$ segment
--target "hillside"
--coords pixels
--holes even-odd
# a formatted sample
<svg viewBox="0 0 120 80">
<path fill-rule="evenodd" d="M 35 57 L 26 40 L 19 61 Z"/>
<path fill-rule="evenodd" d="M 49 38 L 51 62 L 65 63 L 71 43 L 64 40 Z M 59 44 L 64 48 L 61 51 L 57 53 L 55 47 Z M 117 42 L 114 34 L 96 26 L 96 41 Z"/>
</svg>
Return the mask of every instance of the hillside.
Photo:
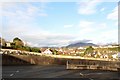
<svg viewBox="0 0 120 80">
<path fill-rule="evenodd" d="M 67 46 L 65 47 L 79 47 L 92 46 L 98 46 L 96 44 L 90 43 L 76 42 L 78 43 L 74 43 L 70 44 Z"/>
</svg>

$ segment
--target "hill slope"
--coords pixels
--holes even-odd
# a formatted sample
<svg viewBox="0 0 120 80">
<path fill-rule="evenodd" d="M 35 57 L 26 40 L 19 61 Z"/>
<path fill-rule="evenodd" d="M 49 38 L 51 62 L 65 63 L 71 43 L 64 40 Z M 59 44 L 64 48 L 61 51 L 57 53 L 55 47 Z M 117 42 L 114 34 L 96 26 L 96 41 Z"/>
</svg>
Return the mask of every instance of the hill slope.
<svg viewBox="0 0 120 80">
<path fill-rule="evenodd" d="M 76 42 L 78 43 L 74 43 L 70 44 L 67 46 L 65 47 L 78 47 L 91 46 L 98 46 L 96 44 L 90 43 Z"/>
</svg>

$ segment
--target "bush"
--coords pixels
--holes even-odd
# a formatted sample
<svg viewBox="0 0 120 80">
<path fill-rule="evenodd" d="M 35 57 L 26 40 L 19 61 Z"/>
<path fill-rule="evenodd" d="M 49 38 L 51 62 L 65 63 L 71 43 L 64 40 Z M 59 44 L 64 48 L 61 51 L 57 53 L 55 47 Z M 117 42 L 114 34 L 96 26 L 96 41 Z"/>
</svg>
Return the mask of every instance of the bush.
<svg viewBox="0 0 120 80">
<path fill-rule="evenodd" d="M 31 48 L 31 52 L 37 52 L 41 53 L 40 49 L 38 48 L 33 48 L 35 47 Z"/>
<path fill-rule="evenodd" d="M 90 46 L 87 48 L 86 49 L 84 53 L 85 54 L 93 53 L 94 49 L 92 46 Z"/>
</svg>

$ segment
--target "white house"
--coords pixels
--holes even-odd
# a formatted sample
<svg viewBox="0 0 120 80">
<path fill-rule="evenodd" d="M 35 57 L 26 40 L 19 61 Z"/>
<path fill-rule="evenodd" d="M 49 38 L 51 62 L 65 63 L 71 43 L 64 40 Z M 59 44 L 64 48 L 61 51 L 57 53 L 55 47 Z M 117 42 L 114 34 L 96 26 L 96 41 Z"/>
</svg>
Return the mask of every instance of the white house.
<svg viewBox="0 0 120 80">
<path fill-rule="evenodd" d="M 11 42 L 6 42 L 6 46 L 8 47 L 11 47 Z"/>
<path fill-rule="evenodd" d="M 113 54 L 112 57 L 112 58 L 116 59 L 118 55 L 117 54 Z"/>
<path fill-rule="evenodd" d="M 52 54 L 52 50 L 51 52 L 50 49 L 46 49 L 43 53 L 42 51 L 42 54 Z"/>
<path fill-rule="evenodd" d="M 77 49 L 86 49 L 84 47 L 80 47 Z"/>
<path fill-rule="evenodd" d="M 63 50 L 61 49 L 57 50 L 63 52 Z"/>
</svg>

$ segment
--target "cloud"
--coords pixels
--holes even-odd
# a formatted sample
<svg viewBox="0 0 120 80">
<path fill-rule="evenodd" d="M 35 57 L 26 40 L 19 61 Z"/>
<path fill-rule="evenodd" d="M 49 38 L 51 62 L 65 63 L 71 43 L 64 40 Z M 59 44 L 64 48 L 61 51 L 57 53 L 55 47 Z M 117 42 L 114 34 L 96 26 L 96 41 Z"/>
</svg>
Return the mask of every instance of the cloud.
<svg viewBox="0 0 120 80">
<path fill-rule="evenodd" d="M 27 35 L 23 35 L 24 40 L 30 43 L 31 44 L 33 44 L 30 46 L 34 46 L 36 45 L 33 45 L 37 43 L 38 46 L 63 46 L 68 44 L 70 40 L 73 40 L 76 36 L 68 34 L 57 34 L 51 33 L 47 34 L 43 33 L 41 34 L 37 34 Z"/>
<path fill-rule="evenodd" d="M 17 0 L 0 0 L 0 2 L 73 2 L 86 1 L 90 1 L 88 0 L 19 0 L 21 1 Z M 102 0 L 105 2 L 118 2 L 120 0 Z"/>
<path fill-rule="evenodd" d="M 36 47 L 45 46 L 60 46 L 67 45 L 69 41 L 75 39 L 75 36 L 70 34 L 54 33 L 48 31 L 44 29 L 43 28 L 42 30 L 43 26 L 34 24 L 34 19 L 35 21 L 37 17 L 42 16 L 43 16 L 43 17 L 48 15 L 49 14 L 45 13 L 45 8 L 46 8 L 45 4 L 41 4 L 41 7 L 40 5 L 36 6 L 30 3 L 4 3 L 3 6 L 3 12 L 2 10 L 3 18 L 3 31 L 2 33 L 3 37 L 9 41 L 13 41 L 11 40 L 15 37 L 19 37 L 20 38 L 28 44 L 28 45 L 33 46 L 38 46 Z M 70 25 L 67 25 L 67 27 L 70 27 Z M 8 36 L 9 35 L 11 36 Z"/>
<path fill-rule="evenodd" d="M 118 30 L 117 29 L 113 29 L 113 30 L 102 31 L 100 35 L 96 36 L 93 40 L 94 43 L 103 43 L 104 44 L 112 42 L 118 43 Z"/>
<path fill-rule="evenodd" d="M 78 4 L 79 6 L 78 13 L 81 14 L 87 15 L 96 13 L 97 9 L 97 7 L 96 9 L 97 5 L 101 3 L 103 1 L 98 0 L 94 0 L 90 1 L 92 0 L 87 0 L 85 3 L 85 1 L 83 2 L 79 2 Z"/>
<path fill-rule="evenodd" d="M 116 7 L 112 10 L 112 12 L 107 15 L 107 19 L 114 20 L 118 20 L 118 6 Z"/>
<path fill-rule="evenodd" d="M 94 23 L 94 22 L 83 20 L 81 22 L 80 20 L 79 26 L 82 28 L 87 28 L 91 27 Z"/>
<path fill-rule="evenodd" d="M 84 34 L 92 32 L 94 29 L 93 27 L 94 23 L 94 22 L 82 20 L 82 22 L 81 20 L 78 26 L 79 30 L 80 28 L 80 33 L 78 34 Z"/>
<path fill-rule="evenodd" d="M 40 13 L 39 16 L 44 16 L 42 17 L 46 16 L 45 17 L 49 15 L 45 13 Z"/>
<path fill-rule="evenodd" d="M 106 23 L 100 23 L 92 21 L 85 20 L 81 20 L 78 24 L 79 25 L 67 24 L 69 25 L 64 25 L 65 28 L 73 28 L 73 27 L 78 29 L 76 33 L 79 33 L 77 34 L 73 34 L 57 33 L 51 32 L 44 29 L 43 30 L 43 26 L 39 25 L 36 25 L 36 24 L 34 20 L 36 20 L 38 16 L 39 17 L 42 18 L 40 17 L 48 16 L 47 12 L 46 14 L 45 12 L 45 8 L 46 8 L 44 4 L 41 5 L 43 6 L 36 6 L 32 4 L 28 3 L 29 4 L 19 3 L 12 3 L 10 4 L 4 3 L 3 12 L 2 10 L 3 14 L 3 37 L 8 40 L 12 40 L 15 36 L 19 37 L 30 45 L 33 46 L 38 46 L 36 47 L 45 46 L 63 46 L 69 44 L 70 41 L 74 41 L 79 40 L 83 42 L 91 40 L 94 42 L 98 41 L 106 41 L 106 39 L 103 37 L 106 35 L 111 34 L 110 32 L 106 33 L 104 32 L 106 29 L 107 31 L 108 27 Z M 112 40 L 113 37 L 112 37 L 108 36 L 107 40 L 110 40 L 108 39 Z M 113 35 L 116 40 L 115 32 L 114 30 Z M 102 35 L 101 36 L 101 32 L 102 30 L 104 33 Z M 94 3 L 89 3 L 92 4 Z M 44 27 L 46 27 L 45 25 Z M 115 41 L 114 39 L 113 41 Z"/>
<path fill-rule="evenodd" d="M 3 35 L 5 38 L 6 39 L 10 41 L 11 40 L 15 37 L 16 37 L 16 36 L 20 38 L 24 41 L 28 43 L 30 46 L 34 46 L 38 47 L 43 46 L 62 46 L 67 45 L 69 41 L 74 39 L 77 37 L 73 34 L 72 36 L 71 34 L 53 33 L 46 30 L 44 30 L 40 28 L 36 27 L 38 28 L 35 28 L 30 25 L 15 25 L 17 26 L 7 27 L 8 28 L 3 30 Z M 9 35 L 11 36 L 8 36 Z"/>
<path fill-rule="evenodd" d="M 105 9 L 106 8 L 101 8 L 100 10 L 102 13 Z"/>
<path fill-rule="evenodd" d="M 83 28 L 102 28 L 100 29 L 105 28 L 107 27 L 107 24 L 105 23 L 101 23 L 93 21 L 83 20 L 81 20 L 78 26 L 78 27 Z"/>
<path fill-rule="evenodd" d="M 118 17 L 118 10 L 120 7 L 120 6 L 116 6 L 112 11 L 112 12 L 107 15 L 107 19 L 110 20 L 114 21 L 114 25 L 117 26 L 118 26 L 118 23 L 120 23 L 118 19 L 119 15 Z"/>
<path fill-rule="evenodd" d="M 73 40 L 68 43 L 70 44 L 81 43 L 87 43 L 91 41 L 92 40 L 88 40 L 84 39 L 85 40 Z"/>
<path fill-rule="evenodd" d="M 97 44 L 101 43 L 104 44 L 112 42 L 116 42 L 117 44 L 118 40 L 118 30 L 116 29 L 112 29 L 114 30 L 107 29 L 109 30 L 105 30 L 101 31 L 101 29 L 99 33 L 97 29 L 96 32 L 89 33 L 83 34 L 81 34 L 78 36 L 82 39 L 87 39 L 92 40 L 90 42 Z M 79 41 L 79 38 L 78 39 Z"/>
<path fill-rule="evenodd" d="M 47 16 L 48 14 L 44 12 L 45 8 L 43 5 L 43 3 L 40 3 L 41 2 L 37 3 L 40 5 L 38 6 L 33 5 L 35 4 L 29 3 L 3 3 L 2 8 L 2 12 L 3 16 L 11 17 L 10 18 L 10 19 L 15 18 L 16 19 L 20 18 L 18 19 L 22 19 L 25 20 L 23 19 L 27 20 L 25 19 L 29 20 L 35 18 L 37 17 L 35 16 Z M 47 3 L 44 3 L 44 5 L 45 4 Z"/>
<path fill-rule="evenodd" d="M 73 27 L 73 25 L 64 25 L 64 28 L 69 28 Z"/>
<path fill-rule="evenodd" d="M 26 23 L 25 21 L 25 23 L 21 21 L 22 22 L 17 23 L 19 22 L 10 21 L 9 24 L 6 24 L 5 28 L 4 26 L 3 29 L 2 34 L 4 38 L 8 40 L 8 41 L 12 41 L 13 38 L 18 37 L 22 39 L 23 41 L 27 42 L 28 45 L 36 47 L 47 46 L 62 46 L 67 45 L 69 41 L 75 39 L 76 37 L 75 35 L 58 33 L 53 33 L 48 31 L 44 29 L 41 29 L 43 28 L 39 25 L 35 25 L 29 24 L 29 22 Z M 7 23 L 9 22 L 5 22 Z M 11 36 L 8 36 L 9 35 Z"/>
<path fill-rule="evenodd" d="M 111 43 L 113 39 L 113 42 L 117 42 L 117 28 L 114 28 L 114 31 L 113 29 L 111 30 L 109 26 L 105 23 L 103 23 L 92 21 L 82 20 L 81 22 L 80 20 L 79 26 L 77 26 L 79 31 L 77 36 L 79 36 L 75 39 L 78 40 L 82 40 L 80 39 L 88 40 L 88 39 L 92 41 L 90 42 L 97 43 L 101 43 L 110 42 L 111 40 Z M 113 36 L 115 37 L 112 37 Z"/>
<path fill-rule="evenodd" d="M 53 2 L 50 0 L 0 0 L 0 2 Z"/>
</svg>

